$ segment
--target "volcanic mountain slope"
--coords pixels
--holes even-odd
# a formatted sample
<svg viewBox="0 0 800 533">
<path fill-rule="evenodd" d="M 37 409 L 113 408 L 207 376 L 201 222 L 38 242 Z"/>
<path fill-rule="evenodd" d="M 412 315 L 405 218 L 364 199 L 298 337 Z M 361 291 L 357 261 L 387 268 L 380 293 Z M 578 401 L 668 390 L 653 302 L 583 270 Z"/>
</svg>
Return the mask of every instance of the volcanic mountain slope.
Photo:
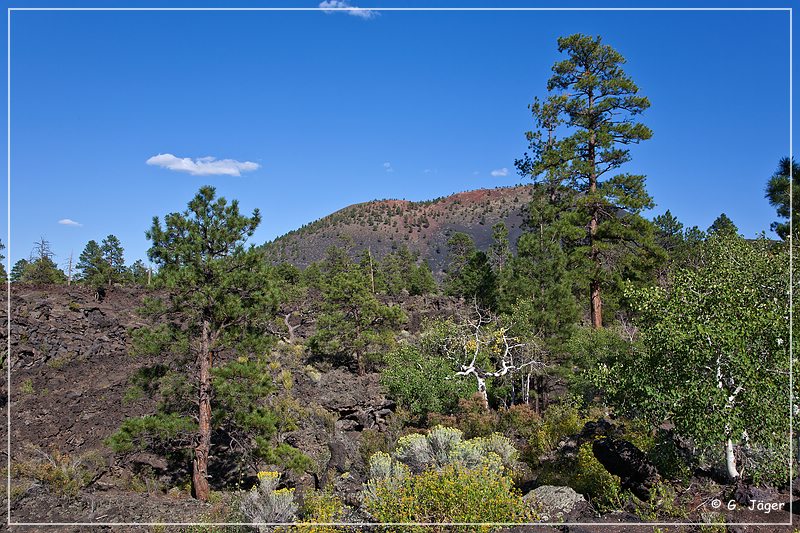
<svg viewBox="0 0 800 533">
<path fill-rule="evenodd" d="M 448 262 L 447 241 L 454 232 L 462 232 L 472 236 L 479 250 L 486 250 L 492 242 L 492 226 L 503 221 L 509 229 L 509 237 L 513 247 L 521 233 L 527 207 L 531 200 L 533 187 L 529 185 L 468 191 L 428 201 L 414 202 L 403 200 L 378 200 L 352 205 L 286 234 L 264 245 L 272 262 L 286 262 L 302 268 L 323 258 L 327 248 L 333 245 L 350 249 L 351 256 L 356 257 L 364 250 L 370 248 L 373 256 L 379 259 L 403 245 L 420 254 L 421 259 L 427 261 L 435 276 L 440 277 Z"/>
</svg>

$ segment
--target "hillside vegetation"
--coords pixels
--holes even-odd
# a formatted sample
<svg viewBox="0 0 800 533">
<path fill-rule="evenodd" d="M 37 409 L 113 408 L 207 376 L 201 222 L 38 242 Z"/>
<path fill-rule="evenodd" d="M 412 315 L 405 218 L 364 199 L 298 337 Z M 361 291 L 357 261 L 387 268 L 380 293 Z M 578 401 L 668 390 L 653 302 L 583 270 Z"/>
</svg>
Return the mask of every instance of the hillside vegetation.
<svg viewBox="0 0 800 533">
<path fill-rule="evenodd" d="M 435 276 L 440 279 L 449 261 L 448 238 L 458 232 L 468 234 L 480 249 L 486 249 L 492 241 L 492 226 L 503 222 L 509 230 L 511 242 L 516 243 L 516 239 L 522 234 L 526 210 L 530 202 L 532 189 L 529 184 L 515 187 L 485 189 L 463 192 L 428 201 L 414 202 L 403 200 L 378 200 L 349 206 L 280 237 L 265 245 L 267 256 L 275 263 L 286 262 L 302 268 L 323 258 L 325 250 L 331 246 L 346 247 L 354 258 L 368 248 L 378 260 L 401 247 L 405 247 L 429 264 Z"/>
<path fill-rule="evenodd" d="M 264 246 L 252 241 L 262 213 L 246 213 L 211 186 L 202 186 L 183 210 L 157 215 L 146 232 L 153 269 L 125 261 L 123 244 L 113 234 L 87 243 L 76 264 L 60 270 L 45 238 L 9 272 L 11 312 L 8 346 L 11 458 L 10 513 L 17 522 L 138 522 L 144 531 L 163 531 L 167 521 L 181 531 L 206 530 L 188 523 L 227 523 L 225 531 L 530 531 L 534 523 L 539 531 L 656 531 L 675 523 L 678 531 L 721 531 L 738 522 L 761 523 L 748 531 L 779 532 L 797 510 L 791 412 L 797 412 L 790 357 L 800 338 L 790 325 L 790 279 L 789 260 L 799 227 L 790 223 L 790 191 L 800 190 L 800 168 L 789 158 L 762 176 L 780 239 L 745 239 L 724 212 L 709 228 L 685 227 L 669 210 L 651 220 L 643 215 L 654 205 L 643 176 L 615 172 L 630 160 L 629 146 L 649 139 L 652 133 L 639 119 L 651 104 L 622 69 L 624 58 L 599 38 L 576 34 L 557 40 L 564 59 L 554 64 L 547 95 L 533 102 L 528 150 L 515 164 L 529 185 L 463 193 L 426 203 L 385 201 L 354 205 Z"/>
</svg>

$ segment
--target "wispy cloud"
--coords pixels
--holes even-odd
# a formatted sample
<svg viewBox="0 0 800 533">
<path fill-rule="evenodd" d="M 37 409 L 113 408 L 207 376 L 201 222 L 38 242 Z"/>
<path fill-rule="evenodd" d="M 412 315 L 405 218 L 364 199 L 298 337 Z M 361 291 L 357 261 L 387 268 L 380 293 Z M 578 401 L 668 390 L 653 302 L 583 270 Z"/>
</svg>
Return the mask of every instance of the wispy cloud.
<svg viewBox="0 0 800 533">
<path fill-rule="evenodd" d="M 58 224 L 67 226 L 80 227 L 82 226 L 82 224 L 76 221 L 72 220 L 68 218 L 58 220 Z"/>
<path fill-rule="evenodd" d="M 389 163 L 388 161 L 383 163 L 384 170 L 387 172 L 394 172 L 394 170 L 390 161 Z"/>
<path fill-rule="evenodd" d="M 490 174 L 494 177 L 503 177 L 508 175 L 508 168 L 504 167 L 503 168 L 497 169 L 492 170 Z"/>
<path fill-rule="evenodd" d="M 242 172 L 252 171 L 261 168 L 259 164 L 248 161 L 241 162 L 233 159 L 223 159 L 219 160 L 214 157 L 188 158 L 181 158 L 169 153 L 164 154 L 159 154 L 151 157 L 145 162 L 149 165 L 157 166 L 179 172 L 186 172 L 192 175 L 202 176 L 209 175 L 217 175 L 240 176 Z"/>
<path fill-rule="evenodd" d="M 333 14 L 337 12 L 341 12 L 364 19 L 370 19 L 375 17 L 379 14 L 373 10 L 359 8 L 355 6 L 351 6 L 346 0 L 325 0 L 318 5 L 327 14 Z"/>
</svg>

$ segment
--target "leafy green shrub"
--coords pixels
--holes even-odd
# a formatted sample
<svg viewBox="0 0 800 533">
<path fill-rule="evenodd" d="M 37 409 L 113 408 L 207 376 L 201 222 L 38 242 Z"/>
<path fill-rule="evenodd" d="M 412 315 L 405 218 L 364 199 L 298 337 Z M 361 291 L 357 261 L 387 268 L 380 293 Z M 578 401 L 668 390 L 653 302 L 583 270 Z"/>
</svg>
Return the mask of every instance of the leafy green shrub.
<svg viewBox="0 0 800 533">
<path fill-rule="evenodd" d="M 536 519 L 515 488 L 510 478 L 488 468 L 470 469 L 458 464 L 450 464 L 438 470 L 434 469 L 393 481 L 381 480 L 374 482 L 374 491 L 368 492 L 365 502 L 367 510 L 380 522 L 400 523 L 408 522 L 462 523 L 511 522 L 529 522 Z M 490 531 L 496 528 L 489 526 L 427 526 L 425 527 L 401 528 L 397 531 Z"/>
<path fill-rule="evenodd" d="M 681 455 L 671 435 L 667 432 L 659 430 L 656 435 L 653 445 L 647 452 L 648 458 L 657 469 L 660 475 L 666 479 L 681 481 L 691 479 L 692 470 Z"/>
<path fill-rule="evenodd" d="M 533 420 L 533 429 L 529 438 L 529 455 L 533 463 L 537 463 L 539 457 L 553 451 L 564 438 L 579 433 L 584 424 L 576 407 L 569 403 L 550 405 L 545 411 L 541 420 Z"/>
<path fill-rule="evenodd" d="M 475 387 L 472 383 L 462 380 L 452 379 L 454 373 L 452 361 L 439 354 L 426 352 L 424 346 L 402 345 L 385 357 L 386 367 L 382 372 L 381 381 L 391 397 L 408 409 L 413 416 L 424 419 L 431 413 L 449 413 L 454 411 L 458 404 L 459 400 L 467 397 L 474 392 Z"/>
<path fill-rule="evenodd" d="M 624 497 L 619 478 L 609 473 L 605 468 L 595 457 L 592 451 L 592 442 L 582 444 L 579 448 L 575 471 L 568 484 L 577 492 L 588 496 L 596 510 L 602 513 L 620 509 L 623 504 Z"/>
</svg>

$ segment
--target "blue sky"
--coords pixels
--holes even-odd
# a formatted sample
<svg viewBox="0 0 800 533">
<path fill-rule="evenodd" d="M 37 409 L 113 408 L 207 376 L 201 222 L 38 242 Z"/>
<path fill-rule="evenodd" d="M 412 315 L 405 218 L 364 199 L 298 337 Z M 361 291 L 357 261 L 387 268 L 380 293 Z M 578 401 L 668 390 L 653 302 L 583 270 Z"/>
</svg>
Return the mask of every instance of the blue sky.
<svg viewBox="0 0 800 533">
<path fill-rule="evenodd" d="M 352 203 L 387 197 L 421 200 L 470 189 L 525 183 L 514 171 L 514 160 L 526 150 L 524 132 L 532 127 L 528 105 L 535 96 L 544 96 L 551 65 L 559 59 L 556 37 L 578 32 L 601 36 L 628 59 L 626 70 L 653 104 L 641 119 L 655 131 L 652 139 L 632 149 L 633 161 L 621 170 L 648 175 L 648 189 L 658 205 L 651 216 L 669 209 L 685 224 L 706 228 L 722 211 L 728 214 L 747 237 L 768 229 L 775 213 L 763 197 L 764 184 L 789 149 L 789 16 L 788 12 L 595 12 L 374 12 L 371 17 L 321 12 L 96 12 L 14 11 L 11 18 L 12 125 L 11 261 L 28 256 L 35 240 L 42 236 L 51 242 L 58 263 L 64 265 L 71 251 L 78 256 L 88 240 L 116 234 L 124 245 L 128 262 L 144 257 L 148 244 L 144 234 L 154 216 L 182 210 L 201 185 L 213 184 L 222 196 L 239 199 L 244 212 L 259 207 L 264 219 L 252 242 L 261 243 Z M 193 175 L 209 171 L 207 157 L 228 175 Z M 375 1 L 364 6 L 410 5 Z M 6 222 L 2 216 L 0 235 L 6 235 Z M 193 161 L 170 160 L 164 153 Z M 67 219 L 81 225 L 59 224 Z"/>
</svg>

